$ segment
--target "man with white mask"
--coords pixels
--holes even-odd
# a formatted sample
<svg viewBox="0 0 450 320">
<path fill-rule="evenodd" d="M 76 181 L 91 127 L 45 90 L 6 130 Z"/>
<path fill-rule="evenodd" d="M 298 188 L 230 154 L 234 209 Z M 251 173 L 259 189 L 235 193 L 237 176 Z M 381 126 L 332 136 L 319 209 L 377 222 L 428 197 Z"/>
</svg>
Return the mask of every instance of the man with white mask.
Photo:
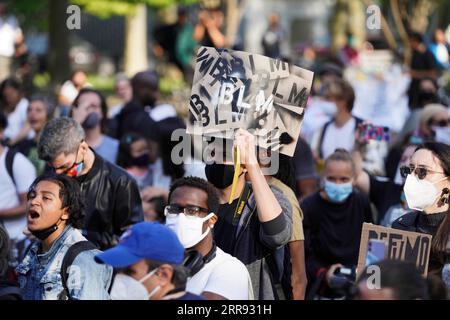
<svg viewBox="0 0 450 320">
<path fill-rule="evenodd" d="M 117 271 L 111 291 L 111 299 L 116 300 L 203 300 L 205 298 L 185 291 L 188 270 L 181 265 L 184 257 L 184 249 L 177 237 L 170 229 L 163 225 L 155 222 L 143 222 L 134 225 L 124 233 L 118 245 L 96 256 L 95 261 L 113 266 Z"/>
<path fill-rule="evenodd" d="M 213 240 L 212 230 L 218 218 L 216 214 L 219 207 L 219 199 L 214 187 L 203 179 L 195 177 L 189 177 L 176 180 L 169 191 L 169 205 L 165 207 L 166 225 L 175 231 L 188 254 L 185 264 L 191 271 L 191 275 L 187 283 L 187 290 L 196 294 L 200 294 L 208 300 L 242 300 L 253 299 L 253 292 L 249 274 L 244 264 L 236 258 L 226 253 L 216 246 Z"/>
</svg>

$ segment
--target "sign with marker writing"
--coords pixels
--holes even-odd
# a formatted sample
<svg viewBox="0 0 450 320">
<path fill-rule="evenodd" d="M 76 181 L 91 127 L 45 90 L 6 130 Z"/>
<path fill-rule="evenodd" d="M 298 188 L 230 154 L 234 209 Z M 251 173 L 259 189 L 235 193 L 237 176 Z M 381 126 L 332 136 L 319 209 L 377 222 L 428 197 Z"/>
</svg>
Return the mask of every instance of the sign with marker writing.
<svg viewBox="0 0 450 320">
<path fill-rule="evenodd" d="M 387 259 L 407 261 L 414 263 L 419 271 L 426 277 L 428 270 L 429 257 L 431 248 L 432 235 L 399 230 L 398 229 L 388 228 L 364 222 L 361 237 L 361 238 L 357 271 L 359 275 L 364 270 L 369 240 L 372 239 L 384 241 L 385 243 L 387 253 L 386 257 Z"/>
<path fill-rule="evenodd" d="M 233 139 L 234 131 L 239 128 L 247 129 L 254 134 L 258 145 L 264 148 L 291 156 L 293 155 L 299 134 L 304 111 L 310 92 L 313 76 L 313 72 L 294 66 L 282 61 L 251 53 L 208 47 L 201 47 L 198 51 L 191 95 L 189 103 L 189 120 L 186 132 L 228 139 Z"/>
</svg>

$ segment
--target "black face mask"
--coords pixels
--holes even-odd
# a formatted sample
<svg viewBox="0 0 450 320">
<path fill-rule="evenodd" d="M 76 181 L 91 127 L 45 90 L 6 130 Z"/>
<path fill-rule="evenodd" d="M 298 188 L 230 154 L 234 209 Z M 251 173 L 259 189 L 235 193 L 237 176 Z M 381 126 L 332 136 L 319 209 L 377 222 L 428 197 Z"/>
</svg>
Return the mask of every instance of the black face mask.
<svg viewBox="0 0 450 320">
<path fill-rule="evenodd" d="M 83 121 L 82 126 L 83 128 L 88 130 L 93 128 L 96 127 L 100 120 L 100 118 L 98 114 L 94 112 L 90 112 L 92 113 L 89 113 L 85 120 Z"/>
<path fill-rule="evenodd" d="M 58 226 L 56 222 L 55 224 L 45 229 L 41 230 L 31 231 L 32 235 L 42 241 L 46 239 L 47 238 L 58 229 Z"/>
<path fill-rule="evenodd" d="M 232 184 L 233 180 L 234 172 L 234 165 L 229 165 L 213 163 L 205 166 L 205 173 L 208 181 L 213 184 L 216 188 L 220 189 L 224 189 L 228 187 Z"/>
<path fill-rule="evenodd" d="M 149 165 L 150 161 L 150 157 L 148 153 L 145 153 L 137 157 L 132 157 L 131 159 L 131 163 L 136 166 L 141 167 L 145 167 Z"/>
<path fill-rule="evenodd" d="M 434 103 L 438 103 L 439 100 L 437 94 L 433 92 L 429 91 L 420 91 L 418 94 L 418 100 L 420 105 L 423 106 L 427 104 Z"/>
</svg>

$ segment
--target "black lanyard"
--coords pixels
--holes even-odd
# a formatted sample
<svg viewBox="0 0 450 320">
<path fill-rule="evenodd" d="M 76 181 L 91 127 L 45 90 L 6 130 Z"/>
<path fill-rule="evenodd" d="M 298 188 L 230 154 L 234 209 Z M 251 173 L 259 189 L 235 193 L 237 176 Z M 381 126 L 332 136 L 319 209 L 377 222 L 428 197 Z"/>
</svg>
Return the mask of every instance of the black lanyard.
<svg viewBox="0 0 450 320">
<path fill-rule="evenodd" d="M 241 217 L 243 211 L 252 193 L 252 190 L 250 184 L 246 183 L 243 191 L 240 196 L 236 207 L 235 210 L 232 223 L 234 226 L 238 224 Z"/>
</svg>

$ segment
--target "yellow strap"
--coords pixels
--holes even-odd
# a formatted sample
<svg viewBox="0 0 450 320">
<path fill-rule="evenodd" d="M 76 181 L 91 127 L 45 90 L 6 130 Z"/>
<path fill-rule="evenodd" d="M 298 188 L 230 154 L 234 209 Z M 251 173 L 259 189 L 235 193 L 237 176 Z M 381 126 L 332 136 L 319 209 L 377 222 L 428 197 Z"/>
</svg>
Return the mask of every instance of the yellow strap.
<svg viewBox="0 0 450 320">
<path fill-rule="evenodd" d="M 229 201 L 228 203 L 230 204 L 233 202 L 234 198 L 235 191 L 237 186 L 239 174 L 240 172 L 240 151 L 238 147 L 236 146 L 234 146 L 234 170 L 235 168 L 234 173 L 231 191 Z"/>
</svg>

